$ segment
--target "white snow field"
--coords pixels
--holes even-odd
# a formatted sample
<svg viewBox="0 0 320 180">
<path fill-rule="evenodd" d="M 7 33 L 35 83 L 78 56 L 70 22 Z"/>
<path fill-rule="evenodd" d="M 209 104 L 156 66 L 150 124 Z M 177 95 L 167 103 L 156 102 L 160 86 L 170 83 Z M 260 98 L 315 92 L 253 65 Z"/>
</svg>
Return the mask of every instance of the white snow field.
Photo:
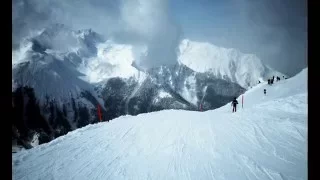
<svg viewBox="0 0 320 180">
<path fill-rule="evenodd" d="M 241 108 L 241 96 L 239 102 L 238 112 L 232 114 L 230 103 L 216 110 L 201 112 L 194 112 L 178 110 L 168 110 L 132 116 L 123 116 L 112 121 L 95 124 L 73 131 L 46 144 L 43 144 L 29 150 L 24 150 L 13 155 L 13 179 L 32 179 L 83 180 L 92 179 L 103 180 L 112 179 L 116 180 L 127 179 L 197 179 L 240 180 L 244 179 L 307 180 L 307 67 L 299 74 L 289 79 L 276 82 L 271 86 L 263 83 L 247 91 L 244 95 L 244 109 Z M 267 88 L 267 96 L 263 95 L 263 88 Z"/>
</svg>

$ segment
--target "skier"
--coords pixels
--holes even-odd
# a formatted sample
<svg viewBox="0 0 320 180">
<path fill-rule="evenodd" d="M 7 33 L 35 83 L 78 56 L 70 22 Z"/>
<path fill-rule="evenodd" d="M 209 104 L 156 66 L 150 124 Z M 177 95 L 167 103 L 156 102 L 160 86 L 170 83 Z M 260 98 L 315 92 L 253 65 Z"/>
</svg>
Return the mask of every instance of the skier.
<svg viewBox="0 0 320 180">
<path fill-rule="evenodd" d="M 270 85 L 270 79 L 268 79 L 268 85 Z"/>
<path fill-rule="evenodd" d="M 236 112 L 236 107 L 238 103 L 238 100 L 237 102 L 236 97 L 234 97 L 234 99 L 231 104 L 233 107 L 233 111 L 231 112 Z"/>
<path fill-rule="evenodd" d="M 264 95 L 266 95 L 266 89 L 264 89 Z"/>
</svg>

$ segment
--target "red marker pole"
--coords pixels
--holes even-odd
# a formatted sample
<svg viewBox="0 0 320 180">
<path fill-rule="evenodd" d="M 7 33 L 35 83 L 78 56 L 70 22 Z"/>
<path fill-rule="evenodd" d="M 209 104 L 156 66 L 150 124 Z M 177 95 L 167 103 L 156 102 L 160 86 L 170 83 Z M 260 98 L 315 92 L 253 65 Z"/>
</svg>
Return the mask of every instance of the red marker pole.
<svg viewBox="0 0 320 180">
<path fill-rule="evenodd" d="M 242 94 L 242 109 L 243 107 L 243 102 L 244 96 Z"/>
<path fill-rule="evenodd" d="M 97 107 L 98 112 L 98 116 L 100 121 L 102 121 L 102 117 L 101 110 L 99 104 L 98 105 L 98 109 Z"/>
</svg>

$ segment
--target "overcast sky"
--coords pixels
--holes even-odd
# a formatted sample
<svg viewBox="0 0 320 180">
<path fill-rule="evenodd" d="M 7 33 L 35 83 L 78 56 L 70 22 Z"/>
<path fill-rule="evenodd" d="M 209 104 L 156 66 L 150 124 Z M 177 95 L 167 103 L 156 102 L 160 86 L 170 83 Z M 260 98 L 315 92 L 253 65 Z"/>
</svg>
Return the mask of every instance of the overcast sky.
<svg viewBox="0 0 320 180">
<path fill-rule="evenodd" d="M 64 23 L 75 29 L 91 28 L 107 37 L 111 37 L 116 40 L 133 44 L 147 44 L 150 52 L 147 58 L 140 59 L 140 63 L 150 66 L 162 64 L 175 63 L 176 59 L 175 49 L 183 37 L 198 41 L 206 41 L 219 46 L 238 49 L 243 52 L 256 54 L 263 62 L 280 71 L 289 75 L 294 75 L 306 66 L 307 22 L 307 8 L 305 0 L 170 0 L 67 0 L 14 0 L 12 12 L 13 18 L 13 48 L 18 44 L 21 38 L 52 23 Z"/>
<path fill-rule="evenodd" d="M 290 75 L 295 74 L 306 66 L 307 23 L 307 6 L 305 0 L 199 0 L 195 1 L 189 0 L 175 0 L 172 4 L 172 9 L 175 13 L 176 18 L 183 28 L 184 36 L 194 40 L 207 41 L 219 46 L 235 48 L 247 53 L 253 53 L 260 57 L 262 61 L 281 71 Z"/>
</svg>

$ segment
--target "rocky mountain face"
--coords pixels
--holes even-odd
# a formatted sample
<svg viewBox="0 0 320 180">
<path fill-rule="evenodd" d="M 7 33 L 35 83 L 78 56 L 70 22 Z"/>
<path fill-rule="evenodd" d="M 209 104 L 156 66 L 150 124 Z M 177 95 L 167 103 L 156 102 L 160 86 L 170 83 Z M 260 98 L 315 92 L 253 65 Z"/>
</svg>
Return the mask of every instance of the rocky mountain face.
<svg viewBox="0 0 320 180">
<path fill-rule="evenodd" d="M 202 110 L 208 110 L 220 107 L 231 101 L 235 97 L 240 95 L 245 91 L 245 87 L 237 82 L 236 79 L 224 78 L 212 68 L 204 70 L 198 70 L 185 61 L 188 47 L 179 53 L 179 60 L 175 65 L 155 67 L 147 70 L 143 70 L 136 66 L 132 53 L 132 46 L 105 41 L 103 37 L 91 30 L 72 31 L 64 25 L 57 24 L 47 28 L 36 36 L 29 38 L 22 42 L 19 50 L 13 50 L 12 71 L 12 104 L 15 116 L 12 127 L 13 147 L 23 146 L 25 148 L 30 148 L 35 145 L 47 142 L 68 132 L 91 123 L 96 123 L 100 121 L 98 114 L 98 106 L 101 107 L 102 121 L 108 121 L 123 115 L 133 115 L 166 109 L 181 109 L 199 111 L 201 103 Z M 267 79 L 263 76 L 257 75 L 252 81 Z M 231 68 L 230 72 L 241 68 L 241 64 Z M 186 46 L 184 40 L 181 46 Z M 248 74 L 252 73 L 249 68 Z"/>
</svg>

